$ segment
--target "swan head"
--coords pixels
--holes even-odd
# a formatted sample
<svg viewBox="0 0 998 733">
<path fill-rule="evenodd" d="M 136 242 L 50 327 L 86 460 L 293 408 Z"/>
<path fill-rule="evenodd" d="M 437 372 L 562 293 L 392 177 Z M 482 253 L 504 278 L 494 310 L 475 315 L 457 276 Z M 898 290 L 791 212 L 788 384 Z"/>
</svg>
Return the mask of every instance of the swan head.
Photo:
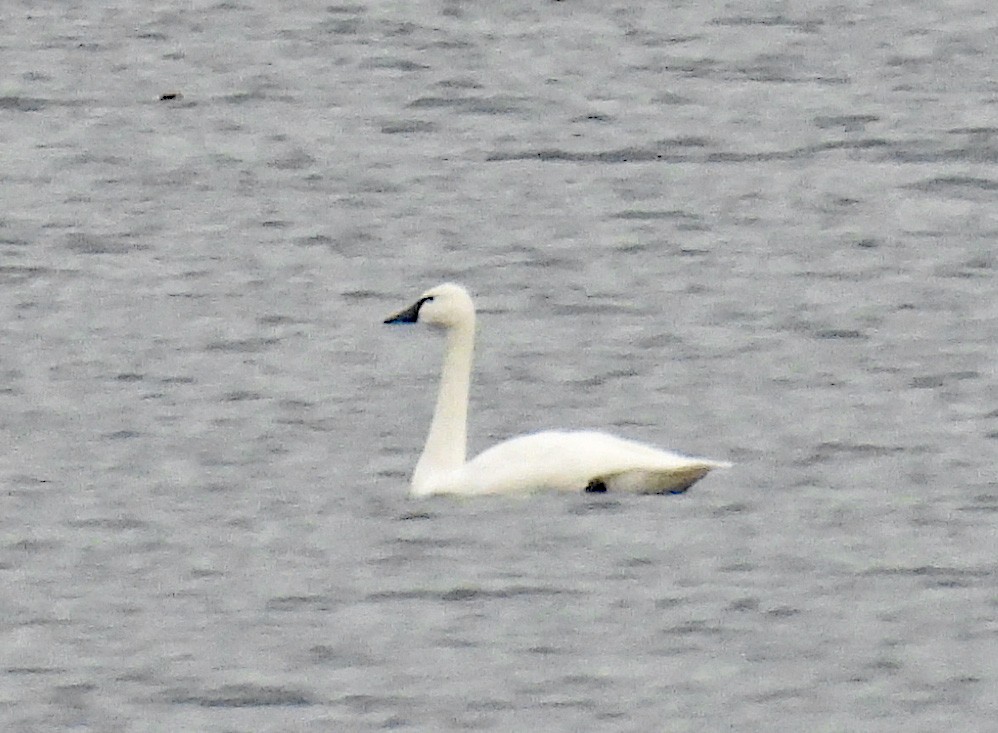
<svg viewBox="0 0 998 733">
<path fill-rule="evenodd" d="M 401 323 L 421 323 L 447 329 L 474 326 L 475 311 L 472 299 L 465 288 L 453 283 L 445 283 L 427 291 L 411 306 L 391 316 L 384 321 L 386 324 Z"/>
</svg>

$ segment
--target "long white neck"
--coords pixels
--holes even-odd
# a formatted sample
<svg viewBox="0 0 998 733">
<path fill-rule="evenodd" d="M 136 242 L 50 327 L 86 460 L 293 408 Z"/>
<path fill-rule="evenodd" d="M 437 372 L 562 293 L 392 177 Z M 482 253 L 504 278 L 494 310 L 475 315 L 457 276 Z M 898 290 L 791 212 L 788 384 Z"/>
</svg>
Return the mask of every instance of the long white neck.
<svg viewBox="0 0 998 733">
<path fill-rule="evenodd" d="M 448 329 L 446 349 L 436 405 L 425 447 L 413 474 L 412 487 L 414 494 L 430 493 L 434 484 L 448 473 L 462 467 L 466 459 L 468 402 L 474 345 L 474 317 L 469 321 Z"/>
</svg>

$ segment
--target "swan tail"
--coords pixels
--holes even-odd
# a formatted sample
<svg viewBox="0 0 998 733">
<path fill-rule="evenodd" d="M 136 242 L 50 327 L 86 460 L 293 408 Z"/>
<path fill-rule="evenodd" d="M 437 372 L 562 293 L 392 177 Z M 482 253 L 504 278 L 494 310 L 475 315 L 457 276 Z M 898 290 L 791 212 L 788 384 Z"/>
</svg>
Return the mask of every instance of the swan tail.
<svg viewBox="0 0 998 733">
<path fill-rule="evenodd" d="M 613 491 L 648 494 L 682 494 L 716 467 L 724 467 L 719 463 L 698 462 L 666 470 L 650 471 L 626 471 L 612 476 L 594 480 L 605 486 L 606 490 Z"/>
</svg>

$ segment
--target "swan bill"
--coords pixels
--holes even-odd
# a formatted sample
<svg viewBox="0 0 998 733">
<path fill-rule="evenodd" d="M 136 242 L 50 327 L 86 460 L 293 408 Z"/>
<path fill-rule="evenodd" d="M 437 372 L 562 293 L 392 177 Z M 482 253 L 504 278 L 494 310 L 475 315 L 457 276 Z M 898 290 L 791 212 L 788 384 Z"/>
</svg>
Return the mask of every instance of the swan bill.
<svg viewBox="0 0 998 733">
<path fill-rule="evenodd" d="M 432 300 L 432 297 L 423 297 L 411 306 L 385 319 L 384 324 L 409 323 L 414 323 L 418 321 L 419 311 L 422 305 L 429 300 Z"/>
</svg>

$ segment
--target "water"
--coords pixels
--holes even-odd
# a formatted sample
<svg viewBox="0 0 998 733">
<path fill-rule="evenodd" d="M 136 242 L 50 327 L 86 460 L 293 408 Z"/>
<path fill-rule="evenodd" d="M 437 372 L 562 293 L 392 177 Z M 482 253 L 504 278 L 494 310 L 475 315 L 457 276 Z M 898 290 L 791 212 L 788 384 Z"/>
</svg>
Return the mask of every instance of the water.
<svg viewBox="0 0 998 733">
<path fill-rule="evenodd" d="M 995 117 L 998 11 L 982 0 L 954 3 L 496 2 L 246 3 L 22 3 L 5 13 L 0 96 L 0 446 L 0 727 L 7 731 L 650 730 L 990 731 L 998 706 L 996 288 L 998 126 Z M 478 295 L 481 317 L 470 432 L 473 451 L 527 429 L 595 426 L 685 452 L 736 461 L 680 497 L 549 497 L 411 501 L 405 487 L 428 425 L 441 345 L 423 331 L 382 328 L 381 319 L 442 279 L 459 279 Z"/>
</svg>

